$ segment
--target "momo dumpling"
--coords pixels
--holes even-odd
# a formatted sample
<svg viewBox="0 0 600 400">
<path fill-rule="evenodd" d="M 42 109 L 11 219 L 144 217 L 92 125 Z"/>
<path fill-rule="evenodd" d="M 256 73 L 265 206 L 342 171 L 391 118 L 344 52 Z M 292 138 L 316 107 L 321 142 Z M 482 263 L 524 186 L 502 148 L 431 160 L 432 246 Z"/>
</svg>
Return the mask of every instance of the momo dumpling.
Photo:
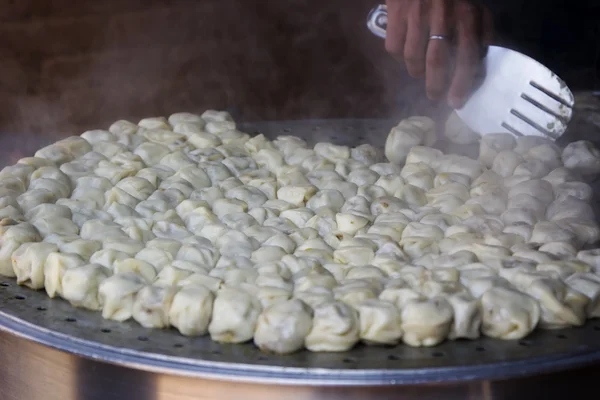
<svg viewBox="0 0 600 400">
<path fill-rule="evenodd" d="M 600 152 L 592 142 L 583 140 L 570 143 L 565 148 L 562 153 L 562 161 L 565 167 L 583 175 L 594 175 L 600 173 Z"/>
<path fill-rule="evenodd" d="M 558 280 L 545 278 L 547 279 L 535 279 L 524 291 L 539 302 L 541 312 L 540 323 L 540 327 L 544 329 L 556 329 L 565 328 L 573 326 L 580 326 L 584 323 L 586 318 L 585 309 L 588 304 L 589 300 L 585 295 L 574 290 Z"/>
<path fill-rule="evenodd" d="M 484 335 L 494 338 L 508 340 L 522 339 L 533 331 L 539 323 L 541 316 L 541 310 L 536 300 L 529 296 L 513 289 L 507 287 L 497 286 L 491 288 L 483 294 L 481 298 L 482 316 L 482 326 L 481 330 Z"/>
<path fill-rule="evenodd" d="M 448 338 L 453 340 L 462 338 L 469 339 L 477 339 L 480 335 L 480 329 L 482 322 L 482 318 L 479 300 L 467 293 L 462 292 L 450 295 L 447 299 L 453 310 L 454 316 Z"/>
<path fill-rule="evenodd" d="M 305 339 L 305 347 L 311 351 L 343 352 L 352 348 L 360 339 L 360 325 L 358 313 L 352 307 L 340 302 L 330 302 L 319 305 L 314 308 L 313 324 L 311 329 Z"/>
<path fill-rule="evenodd" d="M 311 308 L 299 299 L 293 299 L 287 301 L 271 305 L 264 310 L 259 317 L 254 335 L 254 342 L 261 350 L 278 354 L 289 354 L 302 349 L 306 338 L 313 328 L 313 312 Z"/>
<path fill-rule="evenodd" d="M 400 341 L 403 333 L 401 315 L 399 309 L 392 304 L 381 300 L 371 299 L 355 305 L 359 314 L 360 330 L 360 339 L 368 344 L 395 345 Z"/>
<path fill-rule="evenodd" d="M 85 264 L 84 260 L 80 256 L 73 254 L 67 254 L 56 252 L 51 252 L 46 258 L 44 265 L 44 285 L 46 292 L 51 299 L 57 296 L 63 297 L 63 288 L 62 283 L 65 272 L 69 269 L 81 266 Z"/>
<path fill-rule="evenodd" d="M 136 274 L 128 271 L 127 273 L 117 274 L 111 276 L 103 281 L 100 285 L 98 290 L 100 303 L 103 304 L 102 313 L 103 318 L 122 322 L 131 319 L 136 295 L 146 284 L 144 280 Z"/>
<path fill-rule="evenodd" d="M 586 296 L 590 300 L 586 307 L 586 314 L 588 318 L 596 318 L 600 317 L 600 279 L 597 274 L 591 273 L 585 273 L 579 272 L 568 277 L 565 282 L 569 287 Z"/>
<path fill-rule="evenodd" d="M 179 288 L 172 286 L 146 286 L 137 293 L 135 300 L 133 304 L 132 313 L 133 318 L 141 325 L 146 328 L 165 328 L 170 326 L 169 321 L 169 313 L 173 299 Z"/>
<path fill-rule="evenodd" d="M 226 343 L 242 343 L 252 339 L 262 308 L 258 299 L 245 291 L 233 289 L 223 288 L 217 293 L 213 308 L 213 315 L 219 315 L 219 318 L 213 318 L 209 325 L 208 329 L 211 337 L 214 341 Z"/>
<path fill-rule="evenodd" d="M 412 147 L 424 145 L 430 147 L 436 142 L 435 122 L 431 119 L 426 117 L 412 117 L 401 121 L 397 126 L 393 128 L 387 138 L 385 146 L 385 157 L 392 163 L 398 165 L 403 165 Z"/>
<path fill-rule="evenodd" d="M 479 159 L 487 168 L 491 168 L 494 160 L 498 154 L 503 151 L 509 151 L 514 149 L 517 143 L 515 138 L 511 134 L 505 133 L 499 133 L 495 134 L 489 134 L 482 136 L 480 143 Z"/>
<path fill-rule="evenodd" d="M 185 336 L 200 336 L 204 335 L 208 332 L 208 328 L 212 315 L 214 300 L 214 294 L 203 285 L 195 284 L 189 284 L 179 289 L 173 298 L 168 312 L 169 324 L 178 329 L 181 334 Z"/>
<path fill-rule="evenodd" d="M 165 265 L 158 273 L 152 284 L 156 286 L 168 287 L 169 286 L 179 285 L 180 282 L 188 277 L 194 273 L 193 271 L 186 269 L 179 268 L 175 266 L 171 265 Z"/>
<path fill-rule="evenodd" d="M 148 283 L 153 282 L 157 275 L 157 270 L 150 264 L 144 261 L 138 259 L 132 258 L 128 258 L 124 259 L 115 261 L 113 269 L 115 273 L 121 273 L 130 272 L 138 274 L 141 277 Z"/>
<path fill-rule="evenodd" d="M 34 243 L 29 242 L 21 245 L 12 255 L 12 266 L 19 285 L 24 285 L 33 289 L 40 289 L 44 288 L 45 279 L 44 270 L 44 266 L 48 255 L 59 250 L 56 245 L 44 242 Z"/>
<path fill-rule="evenodd" d="M 112 275 L 112 271 L 98 264 L 89 264 L 68 269 L 64 273 L 62 280 L 63 298 L 68 301 L 74 306 L 97 311 L 101 310 L 103 305 L 99 295 L 99 288 L 102 282 Z"/>
<path fill-rule="evenodd" d="M 453 310 L 448 301 L 441 297 L 437 297 L 430 299 L 417 299 L 408 301 L 404 306 L 401 313 L 402 327 L 404 331 L 403 340 L 406 344 L 416 347 L 424 346 L 428 347 L 437 345 L 445 339 L 450 331 L 453 318 Z"/>
</svg>

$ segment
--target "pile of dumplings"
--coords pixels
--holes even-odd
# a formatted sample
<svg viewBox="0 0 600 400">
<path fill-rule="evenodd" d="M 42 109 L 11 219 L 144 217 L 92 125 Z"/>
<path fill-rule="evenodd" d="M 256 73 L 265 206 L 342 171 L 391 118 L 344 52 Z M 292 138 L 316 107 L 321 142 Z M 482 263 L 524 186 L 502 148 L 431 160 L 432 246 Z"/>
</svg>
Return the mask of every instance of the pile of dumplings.
<svg viewBox="0 0 600 400">
<path fill-rule="evenodd" d="M 260 134 L 253 137 L 239 130 L 228 113 L 209 110 L 201 115 L 178 113 L 166 118 L 146 118 L 137 124 L 118 120 L 106 130 L 94 130 L 52 144 L 0 171 L 0 275 L 81 308 L 101 312 L 104 318 L 119 321 L 134 320 L 146 328 L 173 328 L 187 336 L 210 335 L 212 340 L 225 343 L 253 342 L 263 351 L 286 354 L 305 349 L 316 352 L 343 352 L 361 342 L 372 345 L 434 346 L 447 339 L 475 339 L 482 335 L 499 339 L 521 339 L 537 328 L 556 329 L 581 325 L 600 314 L 600 250 L 593 248 L 600 234 L 590 203 L 593 192 L 584 177 L 600 173 L 600 152 L 588 142 L 575 142 L 562 149 L 546 139 L 495 134 L 482 137 L 479 160 L 434 150 L 436 124 L 426 117 L 408 117 L 391 130 L 385 147 L 386 163 L 380 150 L 365 144 L 353 148 L 327 143 L 309 144 L 295 136 L 281 136 L 272 141 Z"/>
</svg>

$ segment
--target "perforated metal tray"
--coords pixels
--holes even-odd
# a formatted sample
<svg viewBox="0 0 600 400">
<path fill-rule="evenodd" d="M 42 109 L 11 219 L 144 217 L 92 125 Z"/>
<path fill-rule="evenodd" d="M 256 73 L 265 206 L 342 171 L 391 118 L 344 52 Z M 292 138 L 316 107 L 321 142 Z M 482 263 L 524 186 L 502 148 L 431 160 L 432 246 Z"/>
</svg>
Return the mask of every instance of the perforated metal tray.
<svg viewBox="0 0 600 400">
<path fill-rule="evenodd" d="M 147 371 L 225 380 L 288 384 L 335 385 L 372 385 L 413 384 L 510 378 L 574 367 L 600 361 L 600 321 L 590 321 L 582 328 L 553 331 L 539 331 L 522 341 L 501 341 L 484 338 L 474 341 L 460 341 L 448 342 L 434 348 L 413 348 L 403 345 L 392 347 L 372 347 L 360 346 L 346 353 L 312 353 L 305 351 L 287 356 L 270 355 L 261 352 L 251 344 L 237 345 L 220 345 L 207 338 L 185 338 L 173 330 L 148 330 L 133 322 L 118 323 L 101 319 L 100 314 L 74 308 L 64 301 L 48 299 L 45 292 L 37 292 L 18 286 L 11 279 L 0 279 L 0 329 L 30 340 L 84 357 Z M 291 134 L 306 138 L 309 142 L 326 141 L 344 144 L 370 143 L 381 148 L 392 122 L 376 120 L 330 120 L 248 124 L 243 127 L 248 132 L 262 132 L 271 137 L 281 134 Z"/>
</svg>

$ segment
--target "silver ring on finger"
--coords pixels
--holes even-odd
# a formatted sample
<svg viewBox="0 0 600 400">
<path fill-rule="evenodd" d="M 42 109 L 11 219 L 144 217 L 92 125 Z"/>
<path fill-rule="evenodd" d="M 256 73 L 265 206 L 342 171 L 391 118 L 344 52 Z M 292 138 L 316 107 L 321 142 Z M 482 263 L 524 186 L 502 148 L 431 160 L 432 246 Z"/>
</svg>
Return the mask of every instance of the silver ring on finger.
<svg viewBox="0 0 600 400">
<path fill-rule="evenodd" d="M 450 38 L 449 36 L 445 35 L 431 35 L 429 38 L 429 40 L 449 40 Z"/>
</svg>

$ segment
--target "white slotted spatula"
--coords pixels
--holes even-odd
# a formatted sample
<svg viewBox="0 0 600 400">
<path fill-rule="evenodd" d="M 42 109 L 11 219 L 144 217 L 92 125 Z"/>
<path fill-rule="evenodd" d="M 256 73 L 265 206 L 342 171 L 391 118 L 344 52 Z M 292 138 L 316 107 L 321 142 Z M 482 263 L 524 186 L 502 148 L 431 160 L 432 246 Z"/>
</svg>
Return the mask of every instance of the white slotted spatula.
<svg viewBox="0 0 600 400">
<path fill-rule="evenodd" d="M 556 140 L 564 133 L 572 116 L 574 104 L 574 96 L 564 82 L 550 70 L 535 60 L 516 51 L 496 46 L 490 46 L 484 61 L 485 77 L 480 85 L 472 94 L 462 109 L 456 111 L 462 120 L 473 130 L 481 134 L 508 132 L 516 136 L 541 136 Z M 385 38 L 387 25 L 387 6 L 381 5 L 370 11 L 367 26 L 377 36 Z"/>
</svg>

